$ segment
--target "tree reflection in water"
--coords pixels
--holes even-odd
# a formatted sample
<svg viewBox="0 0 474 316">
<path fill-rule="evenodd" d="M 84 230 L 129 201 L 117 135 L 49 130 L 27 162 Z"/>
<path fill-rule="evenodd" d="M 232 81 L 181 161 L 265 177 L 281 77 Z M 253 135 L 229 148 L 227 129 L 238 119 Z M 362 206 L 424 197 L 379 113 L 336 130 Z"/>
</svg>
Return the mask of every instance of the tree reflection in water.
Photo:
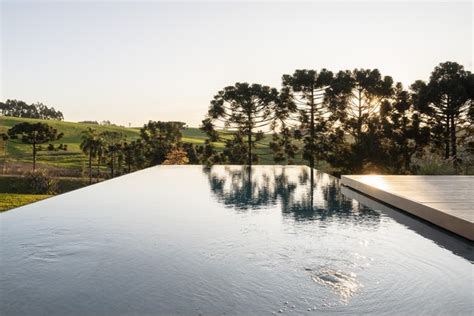
<svg viewBox="0 0 474 316">
<path fill-rule="evenodd" d="M 284 215 L 293 217 L 296 221 L 314 220 L 327 221 L 334 217 L 339 221 L 344 220 L 355 223 L 372 225 L 380 221 L 379 213 L 362 205 L 355 200 L 345 197 L 341 192 L 338 179 L 329 175 L 304 166 L 214 166 L 209 169 L 205 169 L 209 179 L 211 191 L 218 201 L 228 207 L 241 211 L 251 210 L 274 207 L 279 205 Z"/>
<path fill-rule="evenodd" d="M 276 205 L 277 199 L 271 190 L 273 186 L 271 182 L 272 178 L 269 173 L 255 172 L 256 167 L 238 166 L 215 166 L 210 169 L 204 169 L 208 174 L 212 192 L 220 202 L 227 206 L 240 210 L 257 209 Z"/>
</svg>

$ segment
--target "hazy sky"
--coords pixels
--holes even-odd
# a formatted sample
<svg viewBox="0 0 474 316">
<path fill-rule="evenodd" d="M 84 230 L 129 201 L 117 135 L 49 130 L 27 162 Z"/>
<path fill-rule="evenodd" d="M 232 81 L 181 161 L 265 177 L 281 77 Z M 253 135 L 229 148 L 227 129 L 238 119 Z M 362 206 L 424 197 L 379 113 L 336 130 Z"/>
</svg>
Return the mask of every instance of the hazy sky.
<svg viewBox="0 0 474 316">
<path fill-rule="evenodd" d="M 67 120 L 108 120 L 121 124 L 141 125 L 149 120 L 180 120 L 197 127 L 207 110 L 211 98 L 220 88 L 240 81 L 255 82 L 279 87 L 282 74 L 303 68 L 314 69 L 327 68 L 334 71 L 357 68 L 379 68 L 382 72 L 407 86 L 417 79 L 427 79 L 434 66 L 448 60 L 459 62 L 472 71 L 472 28 L 473 10 L 471 1 L 461 3 L 447 2 L 390 3 L 370 2 L 257 3 L 241 2 L 226 3 L 104 2 L 5 2 L 1 3 L 1 101 L 10 98 L 20 99 L 29 103 L 39 101 L 61 110 Z"/>
</svg>

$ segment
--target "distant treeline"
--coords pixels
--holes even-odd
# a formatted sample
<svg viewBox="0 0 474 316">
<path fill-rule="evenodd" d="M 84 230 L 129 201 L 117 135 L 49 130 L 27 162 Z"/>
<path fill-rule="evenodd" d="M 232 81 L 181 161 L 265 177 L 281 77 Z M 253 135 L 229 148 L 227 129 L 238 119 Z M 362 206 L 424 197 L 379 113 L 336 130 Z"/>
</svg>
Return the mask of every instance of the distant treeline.
<svg viewBox="0 0 474 316">
<path fill-rule="evenodd" d="M 90 120 L 86 120 L 82 121 L 77 122 L 83 124 L 99 125 L 99 122 L 98 121 Z"/>
<path fill-rule="evenodd" d="M 100 122 L 99 122 L 95 120 L 83 120 L 85 121 L 80 121 L 77 123 L 88 124 L 94 125 L 111 126 L 120 126 L 116 124 L 115 124 L 108 120 L 104 120 Z"/>
<path fill-rule="evenodd" d="M 38 102 L 33 104 L 27 104 L 26 102 L 19 100 L 11 100 L 9 99 L 4 102 L 0 102 L 0 111 L 2 115 L 15 117 L 28 118 L 42 119 L 51 120 L 63 120 L 64 118 L 62 112 L 54 109 L 54 107 L 49 107 L 43 104 Z"/>
</svg>

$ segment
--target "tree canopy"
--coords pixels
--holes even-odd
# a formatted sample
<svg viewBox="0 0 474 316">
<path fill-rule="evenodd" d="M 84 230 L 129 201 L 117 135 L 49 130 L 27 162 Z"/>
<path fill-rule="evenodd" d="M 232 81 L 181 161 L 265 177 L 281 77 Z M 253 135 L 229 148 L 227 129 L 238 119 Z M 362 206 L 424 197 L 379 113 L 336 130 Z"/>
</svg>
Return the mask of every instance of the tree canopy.
<svg viewBox="0 0 474 316">
<path fill-rule="evenodd" d="M 297 147 L 289 144 L 288 139 L 291 135 L 290 130 L 293 130 L 293 136 L 298 140 L 302 141 L 302 155 L 312 168 L 315 164 L 315 160 L 327 158 L 327 154 L 331 152 L 331 148 L 342 141 L 343 134 L 337 122 L 341 117 L 342 113 L 341 108 L 335 100 L 336 95 L 332 86 L 334 79 L 333 72 L 323 69 L 319 72 L 315 70 L 296 70 L 293 75 L 283 75 L 282 80 L 282 88 L 281 98 L 286 112 L 280 115 L 283 133 L 280 134 L 284 140 L 285 147 L 285 151 L 290 157 L 294 157 Z M 279 141 L 278 134 L 273 139 Z M 273 149 L 278 148 L 273 142 Z"/>
<path fill-rule="evenodd" d="M 2 115 L 9 116 L 27 118 L 31 118 L 51 120 L 63 120 L 64 118 L 62 112 L 54 109 L 54 107 L 49 107 L 41 103 L 28 104 L 23 101 L 17 100 L 13 100 L 9 99 L 4 102 L 0 102 L 0 112 Z"/>
<path fill-rule="evenodd" d="M 416 81 L 407 91 L 401 83 L 397 83 L 389 76 L 383 76 L 378 69 L 359 69 L 339 71 L 335 74 L 327 69 L 318 70 L 298 69 L 291 75 L 283 75 L 281 90 L 257 84 L 240 83 L 224 88 L 211 100 L 209 110 L 201 127 L 209 136 L 208 142 L 198 150 L 207 161 L 213 163 L 251 164 L 257 162 L 265 146 L 272 150 L 275 162 L 292 163 L 297 156 L 302 157 L 312 168 L 318 163 L 329 163 L 332 169 L 347 173 L 372 172 L 407 173 L 415 172 L 414 157 L 422 157 L 429 152 L 436 152 L 438 148 L 444 147 L 444 159 L 450 159 L 456 163 L 462 160 L 458 153 L 458 146 L 462 144 L 464 164 L 474 160 L 465 156 L 474 153 L 474 110 L 472 102 L 474 94 L 474 76 L 461 65 L 454 62 L 444 62 L 435 67 L 428 82 Z M 218 141 L 225 142 L 225 148 L 219 153 L 212 144 Z M 265 133 L 272 133 L 271 141 L 262 142 Z"/>
<path fill-rule="evenodd" d="M 434 143 L 439 147 L 444 146 L 444 159 L 452 158 L 455 162 L 457 159 L 457 145 L 460 132 L 469 133 L 473 123 L 474 119 L 473 97 L 474 93 L 474 75 L 470 72 L 465 70 L 463 66 L 453 62 L 444 62 L 435 67 L 428 82 L 418 80 L 412 86 L 414 106 L 423 114 L 422 118 L 424 123 L 431 127 L 431 133 Z"/>
<path fill-rule="evenodd" d="M 33 163 L 33 171 L 36 167 L 37 145 L 38 145 L 58 140 L 63 137 L 63 133 L 59 133 L 56 129 L 49 125 L 44 123 L 32 123 L 25 122 L 17 124 L 8 130 L 8 136 L 13 140 L 19 139 L 23 143 L 32 145 Z"/>
<path fill-rule="evenodd" d="M 140 136 L 144 146 L 144 154 L 148 160 L 150 165 L 160 164 L 165 160 L 168 153 L 177 147 L 181 140 L 182 136 L 182 130 L 186 124 L 182 122 L 150 121 L 140 129 Z"/>
<path fill-rule="evenodd" d="M 216 94 L 211 102 L 207 116 L 203 121 L 202 128 L 209 136 L 212 141 L 216 141 L 220 140 L 226 142 L 224 153 L 227 159 L 232 163 L 251 164 L 258 161 L 258 156 L 251 152 L 264 137 L 264 131 L 270 129 L 271 124 L 275 119 L 275 108 L 279 100 L 279 95 L 277 89 L 257 84 L 237 83 L 233 86 L 227 86 Z M 218 133 L 216 129 L 220 129 Z"/>
</svg>

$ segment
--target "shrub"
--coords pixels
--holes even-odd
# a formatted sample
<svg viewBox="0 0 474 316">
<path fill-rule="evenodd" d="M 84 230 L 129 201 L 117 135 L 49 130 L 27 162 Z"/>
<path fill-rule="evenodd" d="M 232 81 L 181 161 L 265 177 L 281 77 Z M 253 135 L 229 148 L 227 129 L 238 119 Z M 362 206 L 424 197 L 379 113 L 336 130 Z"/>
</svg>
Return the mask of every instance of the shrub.
<svg viewBox="0 0 474 316">
<path fill-rule="evenodd" d="M 466 141 L 458 147 L 458 154 L 459 164 L 460 170 L 462 174 L 470 175 L 474 175 L 474 136 L 469 136 Z"/>
<path fill-rule="evenodd" d="M 56 194 L 58 187 L 58 181 L 55 179 L 49 176 L 46 170 L 40 170 L 31 171 L 26 174 L 26 178 L 29 185 L 31 189 L 34 194 Z"/>
<path fill-rule="evenodd" d="M 415 158 L 413 161 L 416 174 L 421 175 L 453 175 L 458 174 L 451 159 L 447 159 L 445 160 L 434 154 L 430 154 L 421 158 Z"/>
<path fill-rule="evenodd" d="M 178 148 L 174 150 L 173 150 L 166 155 L 166 158 L 162 165 L 182 165 L 190 163 L 189 162 L 189 158 L 188 160 L 187 154 L 182 148 Z"/>
</svg>

